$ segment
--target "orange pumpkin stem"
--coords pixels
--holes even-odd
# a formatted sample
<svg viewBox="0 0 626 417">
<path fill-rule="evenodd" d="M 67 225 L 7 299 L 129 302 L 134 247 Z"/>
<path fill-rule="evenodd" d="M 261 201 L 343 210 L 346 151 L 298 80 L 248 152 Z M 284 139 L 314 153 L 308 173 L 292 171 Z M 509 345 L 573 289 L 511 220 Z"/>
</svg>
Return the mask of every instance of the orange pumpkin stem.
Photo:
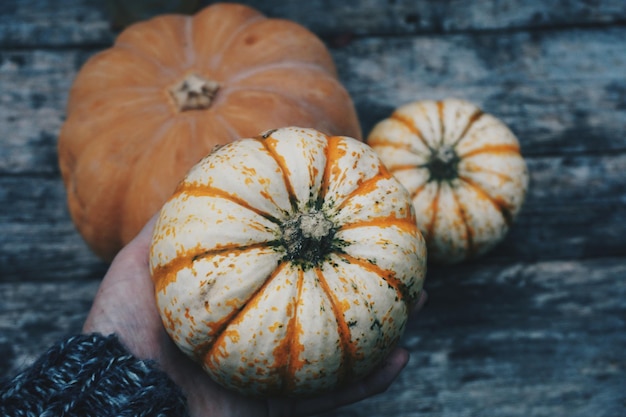
<svg viewBox="0 0 626 417">
<path fill-rule="evenodd" d="M 192 73 L 186 76 L 183 80 L 169 90 L 177 106 L 179 111 L 196 110 L 206 109 L 210 107 L 220 87 L 216 81 L 204 78 Z"/>
</svg>

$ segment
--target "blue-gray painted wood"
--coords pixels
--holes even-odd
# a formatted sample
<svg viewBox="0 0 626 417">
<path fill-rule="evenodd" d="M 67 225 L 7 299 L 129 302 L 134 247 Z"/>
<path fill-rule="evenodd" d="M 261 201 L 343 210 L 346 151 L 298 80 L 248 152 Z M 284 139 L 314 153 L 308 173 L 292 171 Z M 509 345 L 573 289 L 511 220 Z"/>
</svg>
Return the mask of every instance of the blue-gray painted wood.
<svg viewBox="0 0 626 417">
<path fill-rule="evenodd" d="M 626 413 L 626 103 L 626 3 L 621 0 L 590 1 L 576 0 L 533 1 L 511 0 L 450 1 L 418 0 L 364 0 L 291 2 L 245 0 L 270 16 L 292 19 L 312 29 L 330 46 L 341 78 L 354 98 L 365 133 L 398 105 L 417 99 L 457 96 L 471 100 L 508 123 L 519 138 L 532 177 L 526 204 L 506 239 L 488 256 L 454 267 L 430 266 L 426 286 L 431 298 L 422 313 L 410 323 L 402 343 L 413 353 L 411 362 L 388 392 L 364 402 L 343 408 L 324 416 L 623 417 Z M 56 159 L 56 139 L 64 119 L 67 93 L 77 72 L 88 57 L 109 46 L 131 14 L 111 11 L 110 3 L 85 0 L 3 0 L 0 7 L 0 374 L 11 374 L 32 361 L 56 339 L 79 330 L 107 265 L 92 255 L 71 224 Z M 135 9 L 131 12 L 146 17 L 154 11 Z"/>
</svg>

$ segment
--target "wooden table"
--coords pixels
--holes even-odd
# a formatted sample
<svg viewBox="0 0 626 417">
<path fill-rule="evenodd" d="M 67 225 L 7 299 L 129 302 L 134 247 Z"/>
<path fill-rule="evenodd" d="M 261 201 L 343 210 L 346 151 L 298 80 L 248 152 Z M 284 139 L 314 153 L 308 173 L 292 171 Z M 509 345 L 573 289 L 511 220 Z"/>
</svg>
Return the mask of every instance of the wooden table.
<svg viewBox="0 0 626 417">
<path fill-rule="evenodd" d="M 454 267 L 430 267 L 426 286 L 431 300 L 417 319 L 411 322 L 402 343 L 413 353 L 409 365 L 387 393 L 325 415 L 330 416 L 369 416 L 626 417 L 626 2 L 622 0 L 590 1 L 479 0 L 475 2 L 422 0 L 360 0 L 291 2 L 268 0 L 245 2 L 272 16 L 293 19 L 315 31 L 330 46 L 342 80 L 354 98 L 365 133 L 396 106 L 417 99 L 466 98 L 505 121 L 519 137 L 531 173 L 530 189 L 523 211 L 504 242 L 488 256 Z M 86 58 L 110 45 L 116 34 L 105 8 L 87 0 L 3 0 L 0 6 L 0 375 L 9 375 L 27 365 L 57 339 L 79 330 L 107 265 L 90 253 L 70 221 L 57 165 L 56 142 L 71 81 Z"/>
</svg>

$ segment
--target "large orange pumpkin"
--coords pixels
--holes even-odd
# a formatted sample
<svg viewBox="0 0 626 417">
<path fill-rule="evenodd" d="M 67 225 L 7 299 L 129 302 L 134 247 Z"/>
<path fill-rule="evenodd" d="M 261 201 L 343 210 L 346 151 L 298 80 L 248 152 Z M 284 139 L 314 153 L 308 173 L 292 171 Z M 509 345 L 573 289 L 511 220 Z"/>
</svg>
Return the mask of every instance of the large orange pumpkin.
<svg viewBox="0 0 626 417">
<path fill-rule="evenodd" d="M 167 331 L 178 346 L 201 364 L 211 377 L 228 388 L 254 395 L 312 395 L 368 375 L 393 348 L 404 330 L 410 305 L 422 289 L 426 266 L 426 246 L 417 226 L 409 196 L 405 188 L 387 171 L 371 147 L 351 138 L 324 135 L 312 129 L 282 128 L 257 138 L 243 139 L 221 147 L 194 166 L 161 211 L 155 229 L 151 247 L 150 263 L 158 307 Z"/>
<path fill-rule="evenodd" d="M 333 134 L 341 134 L 360 138 L 360 127 L 351 99 L 338 80 L 332 58 L 323 43 L 307 29 L 291 21 L 267 18 L 249 7 L 233 4 L 215 4 L 204 9 L 194 16 L 164 15 L 133 25 L 121 33 L 112 47 L 92 57 L 80 71 L 71 89 L 67 109 L 67 120 L 61 130 L 58 147 L 60 167 L 67 191 L 70 213 L 80 233 L 95 252 L 108 260 L 138 232 L 148 219 L 158 210 L 188 169 L 215 146 L 270 129 L 290 125 L 308 126 Z"/>
</svg>

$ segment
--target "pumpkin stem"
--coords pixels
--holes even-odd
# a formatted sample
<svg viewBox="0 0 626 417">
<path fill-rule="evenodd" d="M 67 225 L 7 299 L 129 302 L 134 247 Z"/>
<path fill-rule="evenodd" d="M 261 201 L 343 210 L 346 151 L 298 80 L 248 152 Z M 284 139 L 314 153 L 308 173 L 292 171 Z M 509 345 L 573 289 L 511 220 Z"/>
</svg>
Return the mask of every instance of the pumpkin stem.
<svg viewBox="0 0 626 417">
<path fill-rule="evenodd" d="M 460 159 L 453 148 L 445 146 L 434 151 L 431 156 L 429 161 L 426 165 L 430 172 L 430 180 L 441 181 L 449 181 L 458 177 L 458 166 Z"/>
<path fill-rule="evenodd" d="M 179 111 L 196 110 L 200 110 L 209 108 L 218 91 L 220 86 L 216 81 L 204 78 L 192 73 L 186 76 L 185 78 L 170 89 L 170 93 L 174 100 L 177 106 Z"/>
<path fill-rule="evenodd" d="M 334 224 L 320 211 L 313 210 L 305 213 L 301 213 L 284 223 L 282 230 L 282 242 L 287 253 L 287 258 L 292 261 L 299 261 L 304 265 L 315 265 L 322 261 L 325 257 L 332 249 L 334 233 Z"/>
</svg>

